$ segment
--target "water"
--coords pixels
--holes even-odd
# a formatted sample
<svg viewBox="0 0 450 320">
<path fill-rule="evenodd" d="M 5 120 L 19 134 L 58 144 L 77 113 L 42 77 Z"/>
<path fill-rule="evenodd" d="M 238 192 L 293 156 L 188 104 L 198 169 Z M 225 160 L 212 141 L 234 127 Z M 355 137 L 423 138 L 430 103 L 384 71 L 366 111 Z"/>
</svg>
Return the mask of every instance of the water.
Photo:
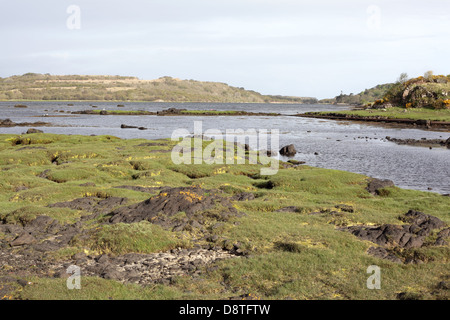
<svg viewBox="0 0 450 320">
<path fill-rule="evenodd" d="M 432 139 L 446 139 L 450 136 L 449 132 L 441 132 L 380 126 L 371 124 L 296 117 L 290 115 L 311 111 L 332 111 L 348 109 L 344 106 L 279 104 L 229 104 L 207 103 L 124 103 L 125 108 L 118 108 L 117 103 L 99 102 L 75 102 L 73 107 L 61 102 L 26 102 L 27 108 L 14 108 L 14 102 L 0 102 L 1 119 L 9 118 L 15 122 L 30 122 L 43 121 L 51 123 L 55 126 L 39 128 L 45 132 L 63 134 L 101 135 L 106 134 L 126 139 L 137 138 L 153 139 L 170 138 L 174 130 L 183 128 L 194 134 L 194 121 L 202 121 L 203 131 L 210 129 L 218 129 L 225 133 L 226 129 L 278 129 L 280 133 L 280 146 L 293 143 L 299 153 L 292 159 L 303 161 L 312 166 L 349 171 L 383 179 L 390 179 L 399 187 L 426 191 L 432 187 L 432 192 L 450 193 L 450 150 L 442 148 L 429 148 L 400 145 L 384 140 L 387 135 L 393 138 Z M 136 110 L 157 111 L 173 107 L 194 110 L 245 110 L 251 112 L 275 112 L 283 114 L 277 117 L 220 116 L 216 117 L 188 116 L 122 116 L 70 115 L 70 111 L 94 109 L 90 105 L 98 106 L 97 109 L 116 110 Z M 23 133 L 27 127 L 14 127 L 12 128 L 0 128 L 0 133 Z M 121 124 L 145 127 L 149 130 L 121 129 Z M 48 113 L 48 117 L 41 116 Z"/>
</svg>

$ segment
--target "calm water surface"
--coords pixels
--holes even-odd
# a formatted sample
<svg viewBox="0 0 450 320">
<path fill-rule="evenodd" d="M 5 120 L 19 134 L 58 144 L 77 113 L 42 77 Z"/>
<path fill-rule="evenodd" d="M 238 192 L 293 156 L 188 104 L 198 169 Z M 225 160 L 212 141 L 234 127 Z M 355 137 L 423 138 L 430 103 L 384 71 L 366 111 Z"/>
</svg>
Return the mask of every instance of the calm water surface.
<svg viewBox="0 0 450 320">
<path fill-rule="evenodd" d="M 44 132 L 63 134 L 100 135 L 107 134 L 126 139 L 138 138 L 153 139 L 170 137 L 175 129 L 184 128 L 193 133 L 195 121 L 202 121 L 203 131 L 210 129 L 220 129 L 224 134 L 226 129 L 278 129 L 280 133 L 280 146 L 293 143 L 299 153 L 293 159 L 304 161 L 311 166 L 349 171 L 374 177 L 393 180 L 396 185 L 400 187 L 425 191 L 432 187 L 432 192 L 450 193 L 450 150 L 442 148 L 429 149 L 424 147 L 402 146 L 385 140 L 386 135 L 394 138 L 433 139 L 448 139 L 450 133 L 388 127 L 359 123 L 295 117 L 289 115 L 311 111 L 332 111 L 348 109 L 344 106 L 320 105 L 264 104 L 173 103 L 123 103 L 125 108 L 118 108 L 117 103 L 99 102 L 74 102 L 72 107 L 63 102 L 26 102 L 27 108 L 14 108 L 14 102 L 0 102 L 1 119 L 8 118 L 15 122 L 30 122 L 43 121 L 52 123 L 53 127 L 40 127 Z M 283 114 L 278 117 L 249 117 L 221 116 L 217 117 L 177 116 L 164 117 L 152 116 L 120 116 L 70 115 L 71 111 L 93 109 L 92 105 L 108 110 L 136 110 L 157 111 L 173 107 L 194 110 L 244 110 L 252 112 L 275 112 Z M 25 127 L 0 128 L 0 133 L 21 133 L 27 130 L 26 126 Z M 121 129 L 121 124 L 145 127 L 149 130 Z"/>
</svg>

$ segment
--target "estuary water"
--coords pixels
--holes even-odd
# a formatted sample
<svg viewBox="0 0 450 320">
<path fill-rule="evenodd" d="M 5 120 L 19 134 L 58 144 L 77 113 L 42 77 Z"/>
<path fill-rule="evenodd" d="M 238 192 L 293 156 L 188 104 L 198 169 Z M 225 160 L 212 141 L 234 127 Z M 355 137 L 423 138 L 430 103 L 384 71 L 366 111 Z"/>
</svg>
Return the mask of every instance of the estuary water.
<svg viewBox="0 0 450 320">
<path fill-rule="evenodd" d="M 124 107 L 118 108 L 118 102 L 69 102 L 38 102 L 20 102 L 28 108 L 14 108 L 15 102 L 0 102 L 0 119 L 10 119 L 15 122 L 50 122 L 53 126 L 37 128 L 47 133 L 91 135 L 112 135 L 125 139 L 143 138 L 148 139 L 170 138 L 175 129 L 185 129 L 194 134 L 194 121 L 201 121 L 203 132 L 209 129 L 217 129 L 224 133 L 229 129 L 279 130 L 280 134 L 279 146 L 294 144 L 298 152 L 292 159 L 305 161 L 307 165 L 325 168 L 349 171 L 377 178 L 392 180 L 399 187 L 445 194 L 450 193 L 450 149 L 440 148 L 428 148 L 395 144 L 386 140 L 386 136 L 403 139 L 446 139 L 450 137 L 450 133 L 409 128 L 391 127 L 374 124 L 296 117 L 291 115 L 312 111 L 333 111 L 349 109 L 349 106 L 285 104 L 240 104 L 218 103 L 139 103 L 123 102 Z M 244 110 L 250 112 L 275 112 L 283 115 L 276 117 L 254 116 L 133 116 L 69 114 L 73 111 L 102 109 L 109 110 L 134 110 L 157 111 L 172 107 L 193 110 Z M 0 128 L 0 134 L 7 133 L 19 134 L 27 131 L 28 127 Z M 120 129 L 121 124 L 147 128 L 147 130 L 129 129 Z"/>
</svg>

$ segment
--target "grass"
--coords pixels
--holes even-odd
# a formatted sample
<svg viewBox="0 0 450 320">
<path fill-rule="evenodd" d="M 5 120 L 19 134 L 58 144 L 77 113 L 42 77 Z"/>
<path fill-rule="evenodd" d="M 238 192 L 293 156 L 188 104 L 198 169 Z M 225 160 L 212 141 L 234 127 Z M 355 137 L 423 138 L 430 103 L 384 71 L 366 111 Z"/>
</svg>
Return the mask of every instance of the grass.
<svg viewBox="0 0 450 320">
<path fill-rule="evenodd" d="M 367 117 L 379 116 L 398 119 L 428 120 L 441 121 L 450 122 L 450 109 L 439 109 L 439 110 L 424 108 L 411 108 L 407 109 L 398 107 L 393 107 L 385 110 L 378 110 L 374 109 L 366 110 L 340 111 L 332 112 L 338 114 L 346 114 L 360 116 L 369 116 Z M 327 115 L 327 112 L 321 112 L 317 114 Z"/>
<path fill-rule="evenodd" d="M 168 77 L 163 77 L 153 80 L 141 80 L 133 77 L 111 76 L 90 76 L 68 75 L 62 76 L 54 75 L 32 74 L 28 73 L 21 76 L 13 76 L 8 78 L 0 79 L 0 101 L 35 101 L 39 100 L 46 101 L 140 101 L 171 102 L 219 102 L 242 103 L 263 103 L 270 102 L 293 103 L 314 103 L 318 99 L 305 97 L 292 97 L 264 95 L 254 91 L 230 86 L 224 83 L 189 80 L 184 80 Z"/>
<path fill-rule="evenodd" d="M 145 221 L 137 223 L 127 224 L 120 223 L 115 225 L 108 225 L 95 232 L 93 237 L 88 241 L 92 242 L 83 245 L 90 247 L 92 251 L 116 255 L 132 252 L 141 253 L 151 253 L 170 250 L 179 247 L 185 246 L 184 243 L 176 239 L 175 236 L 165 231 L 160 227 Z"/>
<path fill-rule="evenodd" d="M 436 289 L 436 285 L 448 275 L 449 247 L 425 247 L 417 250 L 430 261 L 422 264 L 401 265 L 367 255 L 366 250 L 374 244 L 358 240 L 354 235 L 336 230 L 336 227 L 362 224 L 377 225 L 387 223 L 400 224 L 399 217 L 411 209 L 422 211 L 450 223 L 450 198 L 433 193 L 402 189 L 395 187 L 387 188 L 382 197 L 372 195 L 366 190 L 367 176 L 347 172 L 303 166 L 280 170 L 274 176 L 260 176 L 260 166 L 247 164 L 237 165 L 173 165 L 170 154 L 156 151 L 171 148 L 177 143 L 169 140 L 159 140 L 160 146 L 145 145 L 148 141 L 142 139 L 124 140 L 109 136 L 90 136 L 39 134 L 28 135 L 33 149 L 21 149 L 25 145 L 13 143 L 21 136 L 0 134 L 0 220 L 20 224 L 33 219 L 39 215 L 47 215 L 64 223 L 73 223 L 87 213 L 79 210 L 48 208 L 48 204 L 88 196 L 116 196 L 129 198 L 129 203 L 136 203 L 149 198 L 152 194 L 114 187 L 124 185 L 151 187 L 172 186 L 196 186 L 206 189 L 220 189 L 226 197 L 242 192 L 254 192 L 256 199 L 249 201 L 233 202 L 237 210 L 246 213 L 243 217 L 224 222 L 219 234 L 228 244 L 239 243 L 250 255 L 245 258 L 228 259 L 216 263 L 217 268 L 204 273 L 199 280 L 188 277 L 175 278 L 170 285 L 158 285 L 144 288 L 92 277 L 82 277 L 82 290 L 67 290 L 62 279 L 32 277 L 29 281 L 34 283 L 15 293 L 16 298 L 27 299 L 222 299 L 248 293 L 267 299 L 394 299 L 400 291 L 422 299 L 448 298 L 448 293 Z M 176 247 L 190 247 L 196 233 L 179 235 L 147 222 L 131 224 L 102 225 L 98 223 L 100 217 L 84 227 L 90 230 L 89 237 L 74 241 L 66 248 L 54 253 L 52 259 L 62 261 L 77 252 L 84 251 L 117 255 L 133 252 L 145 253 L 166 251 Z M 382 290 L 370 290 L 366 289 L 367 269 L 371 265 L 378 265 L 382 271 Z M 352 206 L 353 211 L 330 215 L 340 205 Z M 297 212 L 275 212 L 287 206 L 297 206 Z M 183 219 L 182 212 L 173 219 Z M 88 186 L 79 186 L 87 182 L 95 183 Z"/>
</svg>

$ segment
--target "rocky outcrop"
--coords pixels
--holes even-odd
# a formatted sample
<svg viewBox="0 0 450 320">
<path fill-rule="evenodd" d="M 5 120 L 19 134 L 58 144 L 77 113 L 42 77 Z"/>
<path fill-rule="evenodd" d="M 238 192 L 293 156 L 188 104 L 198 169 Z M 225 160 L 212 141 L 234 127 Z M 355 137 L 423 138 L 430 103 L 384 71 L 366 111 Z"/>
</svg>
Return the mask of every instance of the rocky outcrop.
<svg viewBox="0 0 450 320">
<path fill-rule="evenodd" d="M 400 145 L 410 145 L 414 146 L 433 147 L 445 147 L 449 149 L 450 149 L 450 138 L 446 139 L 429 139 L 423 138 L 419 140 L 415 139 L 401 139 L 393 138 L 389 136 L 387 136 L 384 138 L 388 141 L 393 142 Z"/>
<path fill-rule="evenodd" d="M 207 227 L 204 223 L 209 219 L 208 215 L 201 214 L 201 212 L 212 209 L 216 209 L 220 203 L 220 208 L 214 211 L 214 220 L 221 221 L 226 221 L 233 217 L 243 215 L 234 208 L 230 199 L 223 197 L 218 191 L 212 190 L 206 190 L 194 187 L 180 187 L 178 188 L 170 188 L 162 191 L 157 195 L 137 204 L 120 208 L 111 212 L 108 216 L 108 223 L 132 223 L 145 220 L 171 230 L 176 231 L 198 229 L 201 231 L 207 231 Z M 185 212 L 185 217 L 178 219 L 172 219 L 180 212 Z"/>
<path fill-rule="evenodd" d="M 41 122 L 40 121 L 31 123 L 27 122 L 19 123 L 14 122 L 9 119 L 0 119 L 0 127 L 7 127 L 26 126 L 51 126 L 51 123 Z"/>
<path fill-rule="evenodd" d="M 44 133 L 42 132 L 44 131 L 33 128 L 31 128 L 27 130 L 26 134 L 40 133 Z"/>
<path fill-rule="evenodd" d="M 393 181 L 386 179 L 382 180 L 380 179 L 372 178 L 369 182 L 367 188 L 367 189 L 371 194 L 376 195 L 381 195 L 381 190 L 388 187 L 392 187 L 395 186 L 393 182 Z"/>
<path fill-rule="evenodd" d="M 86 212 L 90 212 L 97 215 L 109 213 L 118 206 L 122 206 L 127 204 L 128 200 L 127 198 L 117 197 L 113 197 L 101 198 L 90 196 L 91 197 L 86 197 L 75 199 L 71 201 L 55 203 L 49 205 L 49 207 L 58 208 L 68 208 L 76 210 L 82 210 Z"/>
<path fill-rule="evenodd" d="M 133 126 L 122 124 L 121 123 L 121 128 L 124 129 L 132 129 L 147 130 L 147 128 L 143 127 Z"/>
<path fill-rule="evenodd" d="M 68 208 L 92 214 L 82 216 L 76 223 L 63 224 L 50 217 L 43 215 L 32 217 L 13 212 L 0 220 L 0 265 L 8 266 L 9 270 L 14 270 L 14 274 L 61 277 L 68 278 L 67 269 L 71 264 L 81 268 L 83 275 L 115 280 L 124 283 L 136 283 L 142 285 L 157 283 L 169 284 L 175 276 L 184 276 L 196 277 L 205 271 L 212 263 L 244 254 L 243 248 L 218 235 L 225 222 L 231 218 L 243 215 L 233 207 L 232 201 L 248 201 L 254 198 L 254 194 L 243 192 L 229 198 L 222 195 L 220 191 L 210 190 L 203 190 L 199 188 L 179 188 L 161 187 L 159 195 L 135 205 L 127 205 L 128 199 L 117 197 L 86 197 L 48 205 L 53 208 Z M 115 223 L 130 223 L 146 220 L 164 227 L 172 228 L 176 231 L 199 231 L 203 237 L 202 245 L 196 244 L 189 248 L 180 247 L 169 251 L 147 254 L 133 253 L 111 256 L 104 254 L 95 255 L 79 252 L 68 258 L 61 260 L 48 259 L 53 253 L 74 243 L 83 243 L 91 238 L 97 229 L 87 227 L 93 220 L 106 214 L 106 220 L 99 219 L 101 225 Z M 181 212 L 185 213 L 186 217 L 179 219 L 174 217 Z M 140 191 L 156 191 L 125 186 Z"/>
<path fill-rule="evenodd" d="M 217 261 L 234 257 L 234 255 L 228 251 L 216 248 L 212 249 L 196 248 L 188 249 L 180 248 L 165 252 L 150 254 L 142 254 L 132 253 L 114 257 L 103 255 L 92 257 L 87 257 L 78 265 L 83 268 L 84 275 L 91 276 L 98 276 L 102 278 L 115 280 L 125 283 L 135 283 L 141 285 L 145 285 L 156 283 L 169 284 L 174 277 L 183 275 L 196 276 L 200 275 L 205 267 L 210 264 Z M 66 275 L 66 270 L 62 269 L 55 274 L 60 277 Z"/>
<path fill-rule="evenodd" d="M 446 223 L 436 217 L 414 210 L 410 210 L 398 219 L 408 224 L 397 225 L 391 224 L 384 224 L 377 227 L 369 226 L 353 226 L 341 228 L 339 230 L 349 232 L 360 239 L 372 242 L 380 247 L 373 247 L 369 248 L 368 253 L 377 257 L 396 262 L 416 262 L 424 259 L 408 256 L 408 252 L 414 255 L 414 251 L 408 251 L 408 249 L 413 249 L 420 248 L 425 245 L 426 238 L 435 230 L 443 229 L 437 235 L 435 241 L 429 245 L 440 246 L 447 245 L 446 239 L 450 234 L 450 228 L 446 228 Z M 398 249 L 406 249 L 406 251 L 402 251 Z"/>
<path fill-rule="evenodd" d="M 390 118 L 386 116 L 370 115 L 365 116 L 348 114 L 329 112 L 331 113 L 325 113 L 309 112 L 307 113 L 294 115 L 300 117 L 324 119 L 336 120 L 355 121 L 387 123 L 404 126 L 411 126 L 420 128 L 435 129 L 446 129 L 450 128 L 450 122 L 433 120 L 421 120 L 402 118 Z"/>
</svg>

